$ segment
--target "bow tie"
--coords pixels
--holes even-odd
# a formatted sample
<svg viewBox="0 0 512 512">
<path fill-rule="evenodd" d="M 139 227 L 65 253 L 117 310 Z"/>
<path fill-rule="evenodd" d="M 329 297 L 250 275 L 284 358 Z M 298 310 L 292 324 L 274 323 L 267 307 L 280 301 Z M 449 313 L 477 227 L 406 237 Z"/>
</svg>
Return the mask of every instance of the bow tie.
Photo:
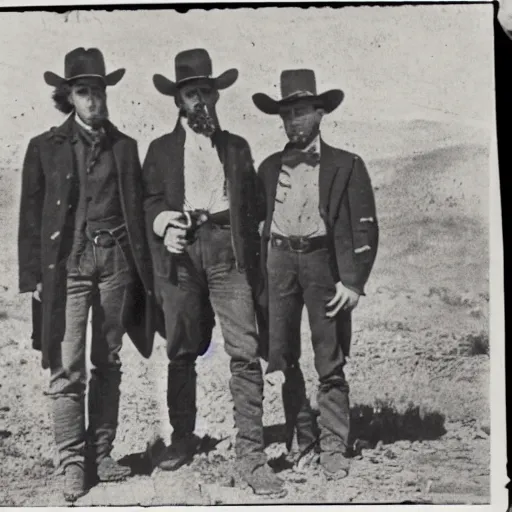
<svg viewBox="0 0 512 512">
<path fill-rule="evenodd" d="M 282 164 L 292 168 L 296 168 L 299 164 L 304 163 L 309 166 L 314 167 L 318 164 L 320 160 L 320 156 L 315 147 L 313 147 L 306 151 L 295 149 L 290 149 L 286 150 L 282 156 Z"/>
</svg>

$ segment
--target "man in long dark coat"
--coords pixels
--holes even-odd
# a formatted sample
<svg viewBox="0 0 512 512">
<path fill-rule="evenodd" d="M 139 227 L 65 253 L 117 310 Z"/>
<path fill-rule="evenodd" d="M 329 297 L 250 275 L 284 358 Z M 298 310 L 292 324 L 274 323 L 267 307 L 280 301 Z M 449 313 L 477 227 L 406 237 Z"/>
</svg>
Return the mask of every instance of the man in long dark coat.
<svg viewBox="0 0 512 512">
<path fill-rule="evenodd" d="M 277 101 L 262 93 L 253 95 L 254 104 L 264 113 L 281 117 L 289 142 L 283 150 L 273 154 L 263 161 L 258 171 L 264 190 L 266 213 L 261 239 L 261 263 L 266 285 L 259 300 L 268 311 L 269 348 L 267 373 L 284 372 L 283 400 L 290 447 L 295 429 L 299 451 L 295 460 L 307 456 L 311 462 L 317 447 L 317 426 L 305 392 L 305 385 L 299 362 L 301 351 L 300 331 L 302 310 L 305 304 L 308 311 L 315 362 L 320 384 L 318 394 L 320 463 L 328 478 L 340 478 L 348 473 L 347 445 L 349 430 L 349 388 L 343 370 L 349 351 L 351 332 L 351 310 L 357 305 L 375 260 L 378 241 L 378 227 L 372 185 L 363 160 L 357 155 L 329 146 L 320 134 L 320 125 L 323 114 L 332 112 L 342 102 L 344 95 L 341 90 L 333 90 L 317 95 L 315 76 L 313 70 L 287 70 L 281 74 L 282 99 Z"/>
<path fill-rule="evenodd" d="M 145 209 L 155 274 L 155 294 L 164 311 L 169 362 L 167 399 L 170 422 L 173 428 L 172 441 L 165 460 L 159 465 L 162 469 L 173 470 L 190 460 L 195 450 L 196 394 L 196 378 L 195 361 L 207 349 L 213 327 L 212 306 L 222 330 L 226 350 L 230 357 L 230 387 L 234 403 L 235 425 L 238 431 L 236 441 L 236 457 L 240 473 L 257 494 L 280 496 L 285 494 L 283 483 L 268 466 L 264 450 L 262 415 L 263 383 L 258 335 L 255 318 L 253 278 L 258 269 L 256 260 L 259 244 L 255 198 L 256 175 L 249 146 L 243 138 L 220 129 L 215 107 L 221 90 L 233 84 L 239 74 L 232 68 L 216 78 L 212 78 L 212 65 L 208 53 L 201 48 L 178 53 L 175 60 L 176 83 L 160 75 L 154 75 L 154 83 L 159 92 L 174 98 L 181 112 L 174 130 L 152 142 L 143 166 L 147 194 Z M 180 227 L 185 211 L 188 215 L 188 228 Z"/>
<path fill-rule="evenodd" d="M 143 356 L 149 357 L 153 346 L 152 279 L 143 210 L 141 169 L 136 142 L 116 129 L 108 120 L 105 87 L 115 85 L 124 75 L 124 68 L 106 75 L 103 54 L 97 49 L 76 48 L 65 56 L 65 79 L 47 71 L 44 76 L 47 84 L 55 88 L 53 98 L 58 109 L 70 116 L 63 124 L 31 139 L 24 159 L 19 226 L 19 286 L 21 292 L 33 292 L 34 348 L 42 350 L 42 365 L 51 371 L 50 393 L 52 397 L 54 428 L 61 470 L 64 474 L 64 497 L 72 502 L 87 491 L 86 468 L 95 467 L 99 481 L 119 480 L 129 475 L 129 469 L 118 464 L 110 455 L 116 433 L 120 395 L 121 363 L 119 355 L 123 335 L 127 332 Z M 86 334 L 88 313 L 92 306 L 92 336 L 91 359 L 94 366 L 89 384 L 87 433 L 85 423 L 86 358 Z"/>
</svg>

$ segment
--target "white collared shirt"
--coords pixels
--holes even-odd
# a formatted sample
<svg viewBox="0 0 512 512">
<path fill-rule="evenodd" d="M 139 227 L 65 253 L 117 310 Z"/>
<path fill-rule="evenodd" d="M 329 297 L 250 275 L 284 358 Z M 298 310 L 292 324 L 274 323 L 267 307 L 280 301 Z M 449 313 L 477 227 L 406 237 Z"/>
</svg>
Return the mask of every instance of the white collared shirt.
<svg viewBox="0 0 512 512">
<path fill-rule="evenodd" d="M 186 118 L 182 118 L 182 125 L 186 132 L 184 152 L 184 172 L 185 186 L 184 209 L 203 209 L 212 214 L 229 209 L 229 202 L 227 197 L 224 193 L 224 185 L 225 175 L 223 166 L 220 160 L 216 149 L 212 144 L 211 139 L 195 132 L 189 127 Z"/>
<path fill-rule="evenodd" d="M 78 125 L 82 127 L 84 129 L 89 132 L 93 132 L 94 131 L 92 127 L 86 124 L 80 117 L 76 112 L 74 115 L 74 118 Z"/>
<path fill-rule="evenodd" d="M 319 213 L 319 179 L 320 163 L 313 167 L 303 162 L 293 169 L 285 165 L 282 166 L 278 181 L 271 231 L 284 236 L 320 236 L 325 235 L 325 224 Z M 313 148 L 320 154 L 320 134 L 302 151 L 307 152 Z"/>
</svg>

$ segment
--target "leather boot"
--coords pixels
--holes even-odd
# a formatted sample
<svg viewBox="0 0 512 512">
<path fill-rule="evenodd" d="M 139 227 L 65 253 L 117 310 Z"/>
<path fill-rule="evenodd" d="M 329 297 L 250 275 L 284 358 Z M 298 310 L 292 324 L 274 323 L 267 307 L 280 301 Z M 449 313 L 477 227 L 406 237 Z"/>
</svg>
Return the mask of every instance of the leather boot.
<svg viewBox="0 0 512 512">
<path fill-rule="evenodd" d="M 87 492 L 87 485 L 85 477 L 85 407 L 83 395 L 55 395 L 52 400 L 52 412 L 54 428 L 54 433 L 59 459 L 59 472 L 64 474 L 63 494 L 66 501 L 74 501 Z"/>
<path fill-rule="evenodd" d="M 91 373 L 88 402 L 89 414 L 88 440 L 91 446 L 91 454 L 94 454 L 97 474 L 99 481 L 117 481 L 122 480 L 129 476 L 131 472 L 130 468 L 121 465 L 110 456 L 117 431 L 119 410 L 120 394 L 121 371 L 117 368 L 109 368 L 107 369 L 93 369 Z"/>
<path fill-rule="evenodd" d="M 347 476 L 349 468 L 349 460 L 347 456 L 347 452 L 350 423 L 349 387 L 342 371 L 321 380 L 318 395 L 318 404 L 320 412 L 319 422 L 320 432 L 320 464 L 328 479 L 338 479 Z"/>
<path fill-rule="evenodd" d="M 173 429 L 170 446 L 167 451 L 165 459 L 158 464 L 162 470 L 173 471 L 191 461 L 197 449 L 198 440 L 194 433 L 196 418 L 196 385 L 197 376 L 195 368 L 195 359 L 177 359 L 169 363 L 168 370 L 167 404 L 170 423 Z"/>
<path fill-rule="evenodd" d="M 234 418 L 237 431 L 235 448 L 238 470 L 242 478 L 246 481 L 256 494 L 278 497 L 283 497 L 287 493 L 283 486 L 283 482 L 271 469 L 267 464 L 266 455 L 264 451 L 263 426 L 263 378 L 260 362 L 248 362 L 232 360 L 230 364 L 231 373 L 230 388 L 234 404 Z"/>
</svg>

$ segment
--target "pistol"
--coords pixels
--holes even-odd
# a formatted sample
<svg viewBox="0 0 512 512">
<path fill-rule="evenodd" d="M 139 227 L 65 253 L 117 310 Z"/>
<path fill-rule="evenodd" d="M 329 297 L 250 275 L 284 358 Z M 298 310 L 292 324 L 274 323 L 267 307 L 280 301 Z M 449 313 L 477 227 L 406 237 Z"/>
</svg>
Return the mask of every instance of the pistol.
<svg viewBox="0 0 512 512">
<path fill-rule="evenodd" d="M 169 222 L 167 228 L 170 227 L 185 229 L 187 232 L 186 236 L 187 242 L 191 243 L 194 239 L 195 234 L 198 228 L 209 220 L 209 213 L 205 210 L 195 209 L 197 210 L 190 210 L 184 211 L 182 215 L 178 220 Z"/>
</svg>

